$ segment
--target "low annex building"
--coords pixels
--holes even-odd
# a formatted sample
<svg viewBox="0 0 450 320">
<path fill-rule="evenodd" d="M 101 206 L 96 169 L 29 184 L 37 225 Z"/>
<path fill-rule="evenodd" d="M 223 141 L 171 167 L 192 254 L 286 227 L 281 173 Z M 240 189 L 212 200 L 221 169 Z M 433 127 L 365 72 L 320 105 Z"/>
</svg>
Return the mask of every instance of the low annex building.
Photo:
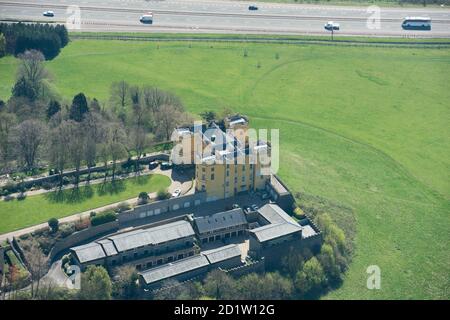
<svg viewBox="0 0 450 320">
<path fill-rule="evenodd" d="M 276 265 L 280 263 L 282 257 L 289 254 L 289 250 L 300 250 L 306 246 L 320 245 L 321 241 L 321 234 L 316 228 L 309 224 L 302 226 L 277 205 L 272 203 L 269 203 L 258 209 L 254 215 L 248 218 L 255 224 L 259 226 L 249 230 L 249 251 L 250 255 L 257 259 L 264 257 L 265 262 L 268 267 Z"/>
<path fill-rule="evenodd" d="M 194 220 L 194 227 L 197 233 L 200 243 L 204 244 L 209 242 L 219 241 L 243 235 L 248 228 L 248 223 L 241 208 L 237 208 L 232 210 L 217 213 L 209 216 L 197 217 Z"/>
<path fill-rule="evenodd" d="M 180 282 L 186 281 L 205 274 L 209 271 L 218 268 L 224 268 L 226 269 L 238 266 L 244 264 L 241 260 L 241 251 L 237 244 L 231 244 L 229 245 L 202 252 L 198 255 L 162 266 L 147 270 L 139 273 L 139 281 L 141 285 L 147 289 L 155 289 L 163 286 L 168 280 L 172 280 Z"/>
<path fill-rule="evenodd" d="M 181 220 L 145 229 L 140 229 L 117 234 L 88 244 L 70 248 L 73 254 L 77 263 L 83 268 L 89 265 L 97 265 L 114 266 L 124 264 L 134 264 L 138 270 L 143 269 L 192 256 L 195 254 L 194 240 L 195 240 L 195 233 L 190 223 L 184 220 Z"/>
</svg>

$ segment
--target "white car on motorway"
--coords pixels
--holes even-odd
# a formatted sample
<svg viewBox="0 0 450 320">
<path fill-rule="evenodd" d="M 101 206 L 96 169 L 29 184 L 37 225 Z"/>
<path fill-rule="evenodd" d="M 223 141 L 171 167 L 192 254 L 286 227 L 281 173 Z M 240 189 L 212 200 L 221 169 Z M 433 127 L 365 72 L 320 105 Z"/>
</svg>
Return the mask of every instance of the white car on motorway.
<svg viewBox="0 0 450 320">
<path fill-rule="evenodd" d="M 338 30 L 340 29 L 340 25 L 339 24 L 332 21 L 329 21 L 328 23 L 324 25 L 324 27 L 325 29 L 330 31 L 333 30 Z"/>
<path fill-rule="evenodd" d="M 54 12 L 52 11 L 44 11 L 43 14 L 43 16 L 48 17 L 54 17 Z"/>
<path fill-rule="evenodd" d="M 153 14 L 150 12 L 149 12 L 145 14 L 140 17 L 140 22 L 146 24 L 152 24 L 153 22 Z"/>
<path fill-rule="evenodd" d="M 180 189 L 176 189 L 172 194 L 172 196 L 173 198 L 178 197 L 181 195 L 181 191 Z"/>
</svg>

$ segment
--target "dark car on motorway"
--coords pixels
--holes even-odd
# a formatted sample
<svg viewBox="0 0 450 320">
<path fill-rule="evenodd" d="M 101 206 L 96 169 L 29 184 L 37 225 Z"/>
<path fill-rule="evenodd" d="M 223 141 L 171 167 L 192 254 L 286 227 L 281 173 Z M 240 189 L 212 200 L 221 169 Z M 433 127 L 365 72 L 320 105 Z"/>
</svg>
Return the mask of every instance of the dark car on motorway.
<svg viewBox="0 0 450 320">
<path fill-rule="evenodd" d="M 43 16 L 48 17 L 54 17 L 54 12 L 52 11 L 45 11 L 44 13 L 43 11 Z"/>
<path fill-rule="evenodd" d="M 250 5 L 248 8 L 248 10 L 253 11 L 258 10 L 258 7 L 254 5 Z"/>
</svg>

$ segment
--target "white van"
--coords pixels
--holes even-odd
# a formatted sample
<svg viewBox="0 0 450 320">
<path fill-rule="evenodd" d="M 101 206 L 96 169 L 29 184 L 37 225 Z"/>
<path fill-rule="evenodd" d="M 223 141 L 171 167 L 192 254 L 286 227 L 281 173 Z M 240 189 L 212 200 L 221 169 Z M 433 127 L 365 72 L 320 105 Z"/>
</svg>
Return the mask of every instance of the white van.
<svg viewBox="0 0 450 320">
<path fill-rule="evenodd" d="M 150 12 L 145 14 L 140 17 L 140 21 L 141 23 L 152 24 L 153 22 L 153 14 Z"/>
</svg>

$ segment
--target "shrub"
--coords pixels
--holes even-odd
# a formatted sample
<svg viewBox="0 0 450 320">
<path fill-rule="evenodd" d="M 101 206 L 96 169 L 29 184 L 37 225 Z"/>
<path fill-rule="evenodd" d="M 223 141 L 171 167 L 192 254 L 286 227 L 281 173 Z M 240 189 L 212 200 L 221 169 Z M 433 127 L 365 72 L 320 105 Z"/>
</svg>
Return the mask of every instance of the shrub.
<svg viewBox="0 0 450 320">
<path fill-rule="evenodd" d="M 49 227 L 51 228 L 52 232 L 54 232 L 58 231 L 59 226 L 59 222 L 58 219 L 54 218 L 51 218 L 48 222 Z"/>
<path fill-rule="evenodd" d="M 8 195 L 4 197 L 4 201 L 10 201 L 15 199 L 15 197 L 11 195 Z"/>
<path fill-rule="evenodd" d="M 297 206 L 294 210 L 294 217 L 300 220 L 304 219 L 306 216 L 302 209 L 298 207 Z"/>
<path fill-rule="evenodd" d="M 141 192 L 140 194 L 139 192 L 138 200 L 138 204 L 144 204 L 148 203 L 149 197 L 149 196 L 147 192 Z"/>
<path fill-rule="evenodd" d="M 90 224 L 90 219 L 85 219 L 87 218 L 79 220 L 75 224 L 75 229 L 76 231 L 80 231 L 88 228 Z"/>
<path fill-rule="evenodd" d="M 26 194 L 23 192 L 22 192 L 15 198 L 20 201 L 25 199 L 26 198 Z"/>
<path fill-rule="evenodd" d="M 50 182 L 42 182 L 41 187 L 46 190 L 51 190 L 54 186 L 54 184 Z"/>
<path fill-rule="evenodd" d="M 60 229 L 60 233 L 62 238 L 65 238 L 69 236 L 75 232 L 75 228 L 73 224 L 72 223 L 69 223 L 61 225 Z"/>
<path fill-rule="evenodd" d="M 120 213 L 126 211 L 130 210 L 131 208 L 130 204 L 129 204 L 126 202 L 121 202 L 123 203 L 119 203 L 116 208 L 116 212 Z"/>
<path fill-rule="evenodd" d="M 96 212 L 95 211 L 91 211 L 90 214 L 90 218 L 95 217 L 96 216 Z"/>
<path fill-rule="evenodd" d="M 162 200 L 170 198 L 170 193 L 165 190 L 159 190 L 157 193 L 157 198 L 158 200 Z"/>
<path fill-rule="evenodd" d="M 117 217 L 116 216 L 115 212 L 109 211 L 101 213 L 100 213 L 91 218 L 91 224 L 92 226 L 96 226 L 110 222 L 115 221 Z"/>
</svg>

